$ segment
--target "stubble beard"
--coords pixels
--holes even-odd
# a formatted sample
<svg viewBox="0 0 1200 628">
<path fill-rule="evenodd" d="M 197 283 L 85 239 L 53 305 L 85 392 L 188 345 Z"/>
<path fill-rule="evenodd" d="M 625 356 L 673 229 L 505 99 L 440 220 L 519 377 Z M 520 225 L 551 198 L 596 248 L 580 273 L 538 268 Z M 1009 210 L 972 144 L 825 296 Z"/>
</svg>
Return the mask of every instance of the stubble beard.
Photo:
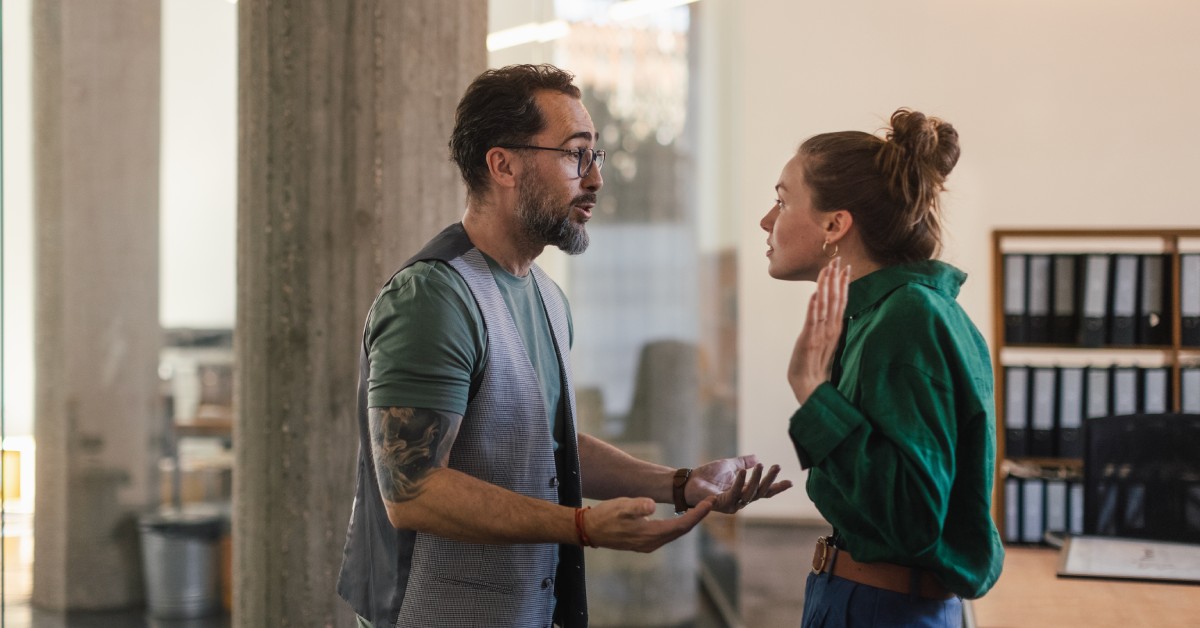
<svg viewBox="0 0 1200 628">
<path fill-rule="evenodd" d="M 584 252 L 588 247 L 590 240 L 584 223 L 572 221 L 573 207 L 578 203 L 595 203 L 595 194 L 590 192 L 574 197 L 563 212 L 561 206 L 557 205 L 549 193 L 541 193 L 532 177 L 524 177 L 519 185 L 517 209 L 517 215 L 521 222 L 527 239 L 530 243 L 542 245 L 553 245 L 570 255 L 576 255 Z"/>
</svg>

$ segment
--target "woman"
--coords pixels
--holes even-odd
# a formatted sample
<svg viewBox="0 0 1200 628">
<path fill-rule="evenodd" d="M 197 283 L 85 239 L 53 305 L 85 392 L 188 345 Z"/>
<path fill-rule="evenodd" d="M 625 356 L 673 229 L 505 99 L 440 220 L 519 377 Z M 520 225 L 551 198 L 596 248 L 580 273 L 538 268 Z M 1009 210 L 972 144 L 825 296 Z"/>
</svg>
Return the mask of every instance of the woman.
<svg viewBox="0 0 1200 628">
<path fill-rule="evenodd" d="M 984 339 L 954 299 L 967 275 L 934 257 L 939 251 L 941 230 L 938 196 L 959 155 L 958 136 L 951 124 L 902 108 L 894 113 L 885 138 L 861 132 L 825 133 L 806 140 L 780 173 L 775 204 L 760 223 L 768 235 L 769 274 L 776 279 L 818 281 L 789 365 L 788 380 L 801 407 L 790 419 L 789 432 L 803 467 L 809 470 L 808 494 L 835 532 L 819 541 L 805 592 L 803 626 L 959 626 L 962 620 L 961 599 L 983 596 L 999 576 L 1004 552 L 990 514 L 995 448 L 993 388 L 989 355 Z"/>
</svg>

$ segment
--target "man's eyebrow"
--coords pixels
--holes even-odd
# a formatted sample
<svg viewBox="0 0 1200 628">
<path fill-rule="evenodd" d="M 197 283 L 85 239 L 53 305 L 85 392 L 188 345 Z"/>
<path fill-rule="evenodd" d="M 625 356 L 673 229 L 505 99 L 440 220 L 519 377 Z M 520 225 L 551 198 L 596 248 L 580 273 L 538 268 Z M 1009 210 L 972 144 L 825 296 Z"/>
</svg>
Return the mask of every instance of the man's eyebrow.
<svg viewBox="0 0 1200 628">
<path fill-rule="evenodd" d="M 786 186 L 782 183 L 777 183 L 774 189 L 777 191 L 781 190 L 781 189 L 786 191 L 787 190 Z"/>
<path fill-rule="evenodd" d="M 565 144 L 575 139 L 583 139 L 589 141 L 589 142 L 593 140 L 593 134 L 588 131 L 580 131 L 573 134 L 560 142 L 560 146 Z M 598 132 L 595 137 L 598 141 Z"/>
</svg>

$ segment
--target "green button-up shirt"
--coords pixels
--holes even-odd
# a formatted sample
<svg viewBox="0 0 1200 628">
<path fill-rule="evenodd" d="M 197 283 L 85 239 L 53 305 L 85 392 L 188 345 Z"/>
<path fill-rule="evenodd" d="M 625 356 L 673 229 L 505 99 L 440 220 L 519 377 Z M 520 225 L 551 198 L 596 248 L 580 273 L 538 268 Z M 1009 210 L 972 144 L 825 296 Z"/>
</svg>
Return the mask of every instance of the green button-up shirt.
<svg viewBox="0 0 1200 628">
<path fill-rule="evenodd" d="M 898 563 L 931 571 L 950 591 L 967 598 L 980 597 L 994 584 L 1002 569 L 1003 547 L 990 513 L 995 457 L 995 431 L 992 370 L 986 342 L 955 299 L 967 275 L 946 263 L 929 261 L 880 269 L 851 283 L 846 311 L 844 347 L 834 362 L 834 383 L 823 383 L 791 418 L 789 431 L 803 467 L 809 469 L 807 493 L 826 520 L 834 526 L 849 553 L 858 561 Z"/>
</svg>

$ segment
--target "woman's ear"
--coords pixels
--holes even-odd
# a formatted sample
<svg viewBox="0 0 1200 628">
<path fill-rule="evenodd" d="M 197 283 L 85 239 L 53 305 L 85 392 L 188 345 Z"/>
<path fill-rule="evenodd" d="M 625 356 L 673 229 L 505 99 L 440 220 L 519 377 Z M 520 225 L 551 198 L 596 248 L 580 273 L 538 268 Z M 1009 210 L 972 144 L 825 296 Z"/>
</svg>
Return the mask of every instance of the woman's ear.
<svg viewBox="0 0 1200 628">
<path fill-rule="evenodd" d="M 845 237 L 852 227 L 854 222 L 853 215 L 847 210 L 843 209 L 825 213 L 826 220 L 825 227 L 827 240 L 835 243 Z"/>
<path fill-rule="evenodd" d="M 485 159 L 491 179 L 500 188 L 516 188 L 516 178 L 520 171 L 521 166 L 514 153 L 506 149 L 494 147 L 485 154 Z"/>
</svg>

